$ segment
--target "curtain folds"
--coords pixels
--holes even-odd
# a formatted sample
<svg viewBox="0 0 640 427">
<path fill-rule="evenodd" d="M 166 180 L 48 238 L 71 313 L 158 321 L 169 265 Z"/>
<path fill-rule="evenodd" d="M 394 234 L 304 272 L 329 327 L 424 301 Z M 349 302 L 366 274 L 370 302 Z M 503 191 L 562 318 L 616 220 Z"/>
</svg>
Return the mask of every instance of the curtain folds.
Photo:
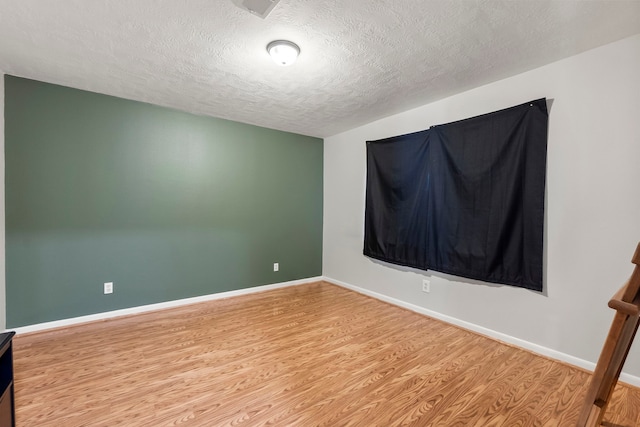
<svg viewBox="0 0 640 427">
<path fill-rule="evenodd" d="M 543 284 L 543 246 L 544 204 L 548 116 L 545 99 L 539 99 L 518 106 L 447 124 L 435 126 L 425 131 L 374 141 L 367 141 L 367 177 L 365 219 L 364 255 L 387 262 L 427 270 L 432 270 L 483 281 L 510 285 L 541 291 Z"/>
</svg>

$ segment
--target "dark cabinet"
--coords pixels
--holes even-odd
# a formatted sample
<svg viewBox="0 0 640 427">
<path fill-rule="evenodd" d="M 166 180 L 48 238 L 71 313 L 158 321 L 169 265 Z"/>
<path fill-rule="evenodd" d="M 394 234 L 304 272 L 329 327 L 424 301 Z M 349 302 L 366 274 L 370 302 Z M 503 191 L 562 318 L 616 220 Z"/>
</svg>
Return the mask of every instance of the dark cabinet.
<svg viewBox="0 0 640 427">
<path fill-rule="evenodd" d="M 14 332 L 0 333 L 0 423 L 0 427 L 15 427 L 15 408 L 14 397 L 13 374 L 12 339 L 15 334 Z"/>
</svg>

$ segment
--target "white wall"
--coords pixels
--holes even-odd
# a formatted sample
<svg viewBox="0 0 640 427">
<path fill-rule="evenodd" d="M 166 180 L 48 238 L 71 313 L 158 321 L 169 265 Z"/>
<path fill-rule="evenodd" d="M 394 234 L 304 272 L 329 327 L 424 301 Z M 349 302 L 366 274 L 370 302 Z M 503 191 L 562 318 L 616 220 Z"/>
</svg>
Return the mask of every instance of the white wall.
<svg viewBox="0 0 640 427">
<path fill-rule="evenodd" d="M 4 330 L 6 326 L 6 306 L 5 283 L 5 211 L 4 207 L 5 195 L 5 187 L 4 182 L 5 178 L 4 167 L 4 134 L 4 74 L 0 69 L 0 331 Z"/>
<path fill-rule="evenodd" d="M 328 278 L 337 280 L 485 328 L 540 346 L 586 361 L 586 366 L 596 362 L 614 313 L 607 305 L 608 300 L 625 281 L 632 270 L 631 258 L 640 237 L 640 62 L 640 34 L 526 73 L 494 83 L 324 139 L 324 229 L 323 274 Z M 365 141 L 422 130 L 431 126 L 493 111 L 542 97 L 553 99 L 549 124 L 545 250 L 546 254 L 546 280 L 543 294 L 513 287 L 491 285 L 437 273 L 400 268 L 368 259 L 362 255 L 366 160 Z M 640 376 L 640 345 L 636 344 L 625 367 L 627 375 Z M 421 292 L 422 277 L 431 277 L 431 294 Z"/>
</svg>

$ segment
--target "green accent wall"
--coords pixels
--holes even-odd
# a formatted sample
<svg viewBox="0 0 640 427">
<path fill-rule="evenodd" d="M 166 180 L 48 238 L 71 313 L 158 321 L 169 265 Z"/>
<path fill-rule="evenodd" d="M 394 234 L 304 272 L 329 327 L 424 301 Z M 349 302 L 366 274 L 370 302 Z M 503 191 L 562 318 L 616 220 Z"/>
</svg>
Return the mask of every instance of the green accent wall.
<svg viewBox="0 0 640 427">
<path fill-rule="evenodd" d="M 123 99 L 5 75 L 6 275 L 7 327 L 15 327 L 321 275 L 322 261 L 322 195 L 323 145 L 320 139 L 202 116 Z M 114 294 L 103 295 L 103 282 L 114 282 Z M 273 272 L 273 262 L 280 263 L 280 272 Z"/>
</svg>

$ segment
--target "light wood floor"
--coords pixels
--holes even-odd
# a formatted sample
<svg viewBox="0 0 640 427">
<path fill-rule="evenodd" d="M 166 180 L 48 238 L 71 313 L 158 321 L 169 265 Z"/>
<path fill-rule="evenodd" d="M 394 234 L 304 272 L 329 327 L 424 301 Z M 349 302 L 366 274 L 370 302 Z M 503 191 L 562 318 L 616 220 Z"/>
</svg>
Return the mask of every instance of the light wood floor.
<svg viewBox="0 0 640 427">
<path fill-rule="evenodd" d="M 68 328 L 16 337 L 14 343 L 17 427 L 76 426 L 369 426 L 574 426 L 590 375 L 582 371 L 324 282 L 282 289 Z M 609 426 L 640 426 L 640 390 L 618 386 L 607 419 Z"/>
</svg>

